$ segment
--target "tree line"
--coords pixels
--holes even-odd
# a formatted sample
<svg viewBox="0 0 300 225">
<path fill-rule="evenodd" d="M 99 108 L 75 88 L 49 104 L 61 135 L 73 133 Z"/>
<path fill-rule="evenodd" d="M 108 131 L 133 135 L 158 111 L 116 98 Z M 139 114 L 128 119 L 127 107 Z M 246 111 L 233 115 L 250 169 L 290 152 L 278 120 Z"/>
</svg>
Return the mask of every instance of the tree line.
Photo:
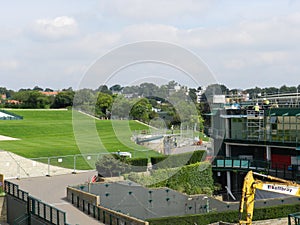
<svg viewBox="0 0 300 225">
<path fill-rule="evenodd" d="M 202 116 L 210 111 L 208 102 L 210 97 L 216 94 L 222 94 L 226 95 L 235 94 L 242 90 L 236 89 L 230 89 L 222 84 L 210 84 L 203 92 L 202 87 L 194 88 L 190 88 L 181 85 L 174 81 L 168 83 L 160 86 L 152 83 L 143 83 L 139 85 L 122 87 L 121 85 L 117 84 L 110 87 L 106 85 L 102 85 L 95 89 L 82 89 L 74 91 L 71 87 L 56 92 L 50 88 L 43 89 L 37 86 L 31 89 L 21 89 L 17 91 L 9 90 L 4 87 L 0 87 L 0 107 L 4 108 L 34 108 L 38 109 L 53 108 L 68 108 L 73 107 L 91 114 L 97 117 L 105 119 L 136 119 L 145 122 L 154 121 L 153 119 L 162 118 L 169 128 L 173 125 L 178 126 L 184 123 L 190 126 L 196 123 L 199 129 L 203 126 L 203 120 Z M 300 85 L 289 87 L 284 85 L 279 88 L 273 87 L 260 88 L 258 87 L 243 90 L 249 94 L 250 98 L 254 98 L 260 93 L 261 95 L 291 92 L 296 92 L 300 91 Z"/>
</svg>

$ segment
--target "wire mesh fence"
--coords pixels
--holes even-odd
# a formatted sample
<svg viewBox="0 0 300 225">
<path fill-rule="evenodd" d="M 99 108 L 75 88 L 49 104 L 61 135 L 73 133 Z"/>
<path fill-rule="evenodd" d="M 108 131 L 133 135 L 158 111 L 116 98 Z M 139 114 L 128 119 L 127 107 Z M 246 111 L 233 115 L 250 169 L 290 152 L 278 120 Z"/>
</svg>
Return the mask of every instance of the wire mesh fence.
<svg viewBox="0 0 300 225">
<path fill-rule="evenodd" d="M 84 171 L 89 170 L 96 170 L 96 162 L 100 159 L 105 155 L 114 153 L 90 153 L 70 155 L 54 156 L 49 157 L 29 158 L 25 158 L 15 155 L 11 153 L 7 152 L 0 160 L 0 169 L 1 173 L 5 175 L 6 178 L 24 178 L 29 177 L 48 176 L 52 176 L 66 174 L 75 173 Z M 138 157 L 142 154 L 150 157 L 150 152 L 148 155 L 149 150 L 143 151 L 133 151 L 131 156 L 134 157 Z"/>
</svg>

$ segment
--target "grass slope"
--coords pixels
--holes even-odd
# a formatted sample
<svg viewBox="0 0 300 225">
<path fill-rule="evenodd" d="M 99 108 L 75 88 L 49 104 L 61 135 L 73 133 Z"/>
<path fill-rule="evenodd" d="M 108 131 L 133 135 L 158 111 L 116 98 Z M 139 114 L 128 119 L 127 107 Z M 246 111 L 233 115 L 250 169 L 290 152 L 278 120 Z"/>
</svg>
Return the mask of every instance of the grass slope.
<svg viewBox="0 0 300 225">
<path fill-rule="evenodd" d="M 130 141 L 131 136 L 131 132 L 125 129 L 129 121 L 113 121 L 114 126 L 118 127 L 118 132 L 116 136 L 110 120 L 95 120 L 96 128 L 98 132 L 97 136 L 99 136 L 102 142 L 103 146 L 99 146 L 93 139 L 88 138 L 93 135 L 92 130 L 86 129 L 80 132 L 84 134 L 86 142 L 84 145 L 84 149 L 79 150 L 74 135 L 72 121 L 72 111 L 41 110 L 14 110 L 13 112 L 25 118 L 22 120 L 10 120 L 0 121 L 0 134 L 22 139 L 15 141 L 0 141 L 0 149 L 6 150 L 28 158 L 32 158 L 56 156 L 79 154 L 83 152 L 86 153 L 98 152 L 103 150 L 104 148 L 111 152 L 119 150 L 124 151 L 130 151 L 135 157 L 156 155 L 157 153 L 153 151 L 147 153 L 142 151 L 148 150 L 141 146 L 137 145 Z M 131 131 L 148 129 L 146 126 L 131 120 L 129 124 Z M 77 113 L 76 118 L 81 118 L 83 123 L 95 121 L 91 118 L 82 114 Z M 72 162 L 66 167 L 72 167 Z"/>
</svg>

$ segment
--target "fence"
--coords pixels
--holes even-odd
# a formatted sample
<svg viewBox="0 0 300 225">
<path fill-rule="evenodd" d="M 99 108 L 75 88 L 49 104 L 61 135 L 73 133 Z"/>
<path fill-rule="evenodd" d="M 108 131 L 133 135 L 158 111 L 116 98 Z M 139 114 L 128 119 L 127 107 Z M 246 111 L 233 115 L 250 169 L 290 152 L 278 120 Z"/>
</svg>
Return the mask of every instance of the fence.
<svg viewBox="0 0 300 225">
<path fill-rule="evenodd" d="M 34 197 L 29 196 L 29 213 L 49 222 L 52 224 L 59 225 L 65 225 L 66 223 L 66 217 L 65 212 L 62 211 L 39 200 L 34 198 Z"/>
<path fill-rule="evenodd" d="M 5 193 L 6 193 L 19 199 L 25 202 L 29 201 L 28 200 L 29 195 L 28 193 L 24 191 L 19 189 L 18 185 L 15 184 L 8 181 L 5 181 L 4 184 L 4 189 Z"/>
<path fill-rule="evenodd" d="M 48 176 L 60 175 L 65 174 L 76 173 L 85 170 L 95 170 L 96 168 L 95 164 L 102 156 L 110 153 L 90 153 L 70 155 L 58 156 L 45 157 L 33 158 L 24 158 L 9 152 L 6 152 L 6 154 L 1 155 L 2 157 L 0 160 L 0 171 L 5 171 L 5 178 L 23 178 L 27 177 Z M 133 155 L 138 154 L 134 152 Z"/>
<path fill-rule="evenodd" d="M 8 208 L 7 206 L 8 214 L 8 222 L 11 224 L 40 224 L 63 225 L 67 225 L 66 220 L 66 214 L 62 211 L 39 200 L 31 196 L 26 192 L 22 190 L 15 184 L 8 181 L 5 181 L 4 185 L 4 189 L 7 194 L 12 197 L 16 198 L 17 200 L 21 200 L 21 202 L 16 201 L 13 199 L 8 198 Z"/>
<path fill-rule="evenodd" d="M 94 195 L 71 187 L 67 187 L 67 199 L 74 205 L 81 210 L 99 221 L 104 222 L 102 223 L 113 225 L 148 225 L 149 223 L 145 221 L 126 215 L 120 212 L 114 211 L 112 210 L 99 205 L 100 204 L 100 200 L 99 196 Z"/>
</svg>

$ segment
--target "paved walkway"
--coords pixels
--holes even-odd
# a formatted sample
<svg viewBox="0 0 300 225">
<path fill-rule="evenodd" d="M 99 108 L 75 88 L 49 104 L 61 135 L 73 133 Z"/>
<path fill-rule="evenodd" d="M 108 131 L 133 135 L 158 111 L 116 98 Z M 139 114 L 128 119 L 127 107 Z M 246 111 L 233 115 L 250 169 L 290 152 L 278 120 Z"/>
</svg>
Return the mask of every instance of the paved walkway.
<svg viewBox="0 0 300 225">
<path fill-rule="evenodd" d="M 15 178 L 25 178 L 32 177 L 45 176 L 50 174 L 51 176 L 54 175 L 69 174 L 73 172 L 73 170 L 64 168 L 63 167 L 53 166 L 48 167 L 48 164 L 39 162 L 29 159 L 20 156 L 10 152 L 0 150 L 0 174 L 4 174 L 4 175 L 6 179 Z"/>
<path fill-rule="evenodd" d="M 71 225 L 98 225 L 104 224 L 85 214 L 81 211 L 68 202 L 66 200 L 66 190 L 67 186 L 78 185 L 78 184 L 87 182 L 94 175 L 98 173 L 95 171 L 89 171 L 76 174 L 71 174 L 55 176 L 47 177 L 39 177 L 20 179 L 21 180 L 15 179 L 9 180 L 18 185 L 20 189 L 30 193 L 30 195 L 39 199 L 65 212 L 67 216 L 67 223 Z"/>
</svg>

